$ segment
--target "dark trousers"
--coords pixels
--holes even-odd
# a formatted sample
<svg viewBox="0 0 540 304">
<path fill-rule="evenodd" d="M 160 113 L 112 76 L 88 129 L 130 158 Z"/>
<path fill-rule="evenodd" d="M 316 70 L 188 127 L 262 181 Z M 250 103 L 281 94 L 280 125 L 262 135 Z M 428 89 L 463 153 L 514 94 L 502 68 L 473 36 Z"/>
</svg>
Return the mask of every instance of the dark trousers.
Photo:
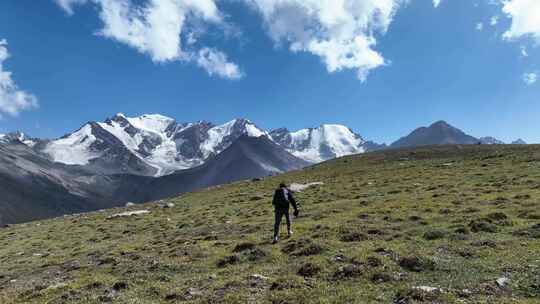
<svg viewBox="0 0 540 304">
<path fill-rule="evenodd" d="M 288 208 L 276 208 L 275 211 L 275 216 L 274 233 L 274 237 L 280 236 L 279 235 L 279 231 L 282 217 L 285 216 L 286 220 L 287 228 L 289 231 L 291 228 L 291 221 Z"/>
</svg>

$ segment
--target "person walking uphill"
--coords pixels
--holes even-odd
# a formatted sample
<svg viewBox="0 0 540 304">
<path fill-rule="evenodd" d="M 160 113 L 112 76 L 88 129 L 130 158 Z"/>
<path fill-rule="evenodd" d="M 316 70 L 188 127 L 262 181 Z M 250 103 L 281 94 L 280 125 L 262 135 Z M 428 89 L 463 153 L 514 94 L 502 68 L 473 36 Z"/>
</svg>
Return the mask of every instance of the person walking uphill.
<svg viewBox="0 0 540 304">
<path fill-rule="evenodd" d="M 297 217 L 299 213 L 298 206 L 296 201 L 291 192 L 284 183 L 281 183 L 275 191 L 272 203 L 275 209 L 275 213 L 274 234 L 273 243 L 279 242 L 279 231 L 282 217 L 285 216 L 286 220 L 288 237 L 292 235 L 291 225 L 291 221 L 289 211 L 290 205 L 292 205 L 294 209 L 294 216 Z"/>
</svg>

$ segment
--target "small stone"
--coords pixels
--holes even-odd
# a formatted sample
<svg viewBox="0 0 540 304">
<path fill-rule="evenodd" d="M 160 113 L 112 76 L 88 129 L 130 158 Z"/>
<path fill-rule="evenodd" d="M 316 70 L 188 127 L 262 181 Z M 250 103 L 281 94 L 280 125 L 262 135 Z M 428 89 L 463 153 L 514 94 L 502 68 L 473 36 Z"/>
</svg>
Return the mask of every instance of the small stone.
<svg viewBox="0 0 540 304">
<path fill-rule="evenodd" d="M 251 279 L 260 280 L 261 280 L 265 281 L 269 279 L 268 277 L 258 274 L 254 274 L 250 276 Z"/>
<path fill-rule="evenodd" d="M 184 298 L 187 300 L 193 299 L 193 298 L 202 296 L 203 294 L 203 292 L 201 290 L 191 287 L 184 293 Z"/>
<path fill-rule="evenodd" d="M 438 292 L 442 292 L 442 290 L 440 288 L 427 286 L 417 286 L 412 288 L 415 289 L 423 291 L 429 293 Z"/>
<path fill-rule="evenodd" d="M 128 284 L 125 282 L 116 282 L 113 286 L 113 290 L 118 291 L 123 290 L 128 288 Z"/>
<path fill-rule="evenodd" d="M 499 287 L 503 287 L 507 285 L 509 281 L 509 278 L 505 277 L 501 277 L 496 280 L 496 282 Z"/>
</svg>

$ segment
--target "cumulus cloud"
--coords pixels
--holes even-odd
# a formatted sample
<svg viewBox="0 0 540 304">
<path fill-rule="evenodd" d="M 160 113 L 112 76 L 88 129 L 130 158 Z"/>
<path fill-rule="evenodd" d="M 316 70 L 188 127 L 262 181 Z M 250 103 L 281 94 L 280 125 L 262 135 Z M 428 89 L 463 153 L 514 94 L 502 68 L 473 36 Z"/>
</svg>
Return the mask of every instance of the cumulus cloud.
<svg viewBox="0 0 540 304">
<path fill-rule="evenodd" d="M 442 0 L 433 0 L 433 4 L 436 9 L 440 4 Z"/>
<path fill-rule="evenodd" d="M 315 0 L 245 0 L 261 14 L 270 37 L 275 41 L 276 45 L 287 45 L 292 52 L 307 52 L 320 57 L 330 73 L 346 69 L 356 69 L 359 80 L 365 81 L 370 71 L 386 64 L 385 60 L 381 54 L 374 49 L 377 43 L 375 34 L 385 34 L 398 8 L 405 0 L 329 0 L 325 1 Z"/>
<path fill-rule="evenodd" d="M 0 118 L 2 113 L 13 116 L 17 116 L 21 111 L 33 109 L 38 107 L 38 101 L 35 96 L 19 89 L 17 85 L 12 78 L 12 73 L 4 70 L 3 64 L 10 56 L 7 47 L 7 40 L 0 40 Z"/>
<path fill-rule="evenodd" d="M 511 40 L 523 37 L 531 37 L 536 40 L 537 43 L 540 43 L 540 1 L 536 0 L 510 0 L 503 2 L 503 11 L 508 17 L 512 19 L 510 29 L 503 34 L 504 39 Z"/>
<path fill-rule="evenodd" d="M 371 71 L 388 63 L 382 54 L 376 50 L 378 36 L 386 33 L 398 8 L 409 0 L 241 0 L 260 14 L 267 32 L 277 46 L 285 46 L 293 52 L 306 52 L 320 57 L 330 73 L 345 70 L 355 70 L 359 79 L 365 81 Z M 55 0 L 68 14 L 72 14 L 75 5 L 91 3 L 98 7 L 103 26 L 96 34 L 127 45 L 150 57 L 155 62 L 160 63 L 180 60 L 192 62 L 203 68 L 211 75 L 234 79 L 242 77 L 242 73 L 237 65 L 229 61 L 224 53 L 212 47 L 201 44 L 199 26 L 210 23 L 219 26 L 224 32 L 228 28 L 222 14 L 216 5 L 216 0 L 140 0 L 136 3 L 131 0 Z M 439 1 L 435 0 L 433 5 L 438 5 Z"/>
<path fill-rule="evenodd" d="M 243 75 L 238 66 L 232 63 L 228 62 L 227 58 L 225 54 L 217 50 L 208 48 L 204 48 L 199 51 L 197 60 L 197 64 L 201 67 L 205 69 L 211 76 L 215 74 L 225 78 L 234 79 L 238 79 L 244 76 Z"/>
<path fill-rule="evenodd" d="M 96 5 L 99 9 L 99 14 L 103 24 L 103 28 L 97 31 L 97 35 L 125 44 L 150 57 L 155 63 L 164 63 L 174 61 L 194 61 L 198 63 L 199 53 L 194 47 L 195 41 L 192 32 L 186 31 L 186 26 L 190 25 L 214 24 L 223 25 L 223 18 L 214 1 L 215 0 L 148 0 L 143 3 L 137 4 L 129 0 L 56 0 L 59 5 L 69 13 L 73 11 L 73 6 L 90 2 Z M 211 68 L 212 70 L 207 70 L 209 74 L 229 78 L 227 75 L 238 76 L 230 73 L 219 73 L 215 71 L 230 71 L 232 66 L 238 68 L 235 64 L 220 59 L 226 58 L 223 53 L 219 52 L 222 56 L 218 56 L 220 60 L 214 60 L 212 64 L 198 65 L 204 68 Z M 183 40 L 186 42 L 187 49 L 183 44 Z M 222 67 L 216 66 L 222 63 Z"/>
<path fill-rule="evenodd" d="M 536 83 L 538 79 L 538 77 L 537 73 L 531 72 L 533 73 L 527 73 L 523 74 L 523 81 L 524 81 L 526 85 L 532 85 Z"/>
</svg>

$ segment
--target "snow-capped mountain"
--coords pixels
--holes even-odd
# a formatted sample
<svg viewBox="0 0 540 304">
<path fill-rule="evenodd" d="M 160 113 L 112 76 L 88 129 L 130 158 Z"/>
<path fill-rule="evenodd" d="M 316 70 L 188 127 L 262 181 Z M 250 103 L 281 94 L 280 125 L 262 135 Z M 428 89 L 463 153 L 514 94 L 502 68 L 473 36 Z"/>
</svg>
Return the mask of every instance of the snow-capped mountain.
<svg viewBox="0 0 540 304">
<path fill-rule="evenodd" d="M 522 139 L 520 139 L 522 138 L 518 139 L 512 142 L 511 144 L 518 145 L 525 145 L 528 143 L 526 142 Z"/>
<path fill-rule="evenodd" d="M 269 133 L 274 141 L 287 149 L 292 154 L 311 163 L 315 163 L 334 158 L 352 154 L 356 154 L 366 152 L 364 139 L 345 126 L 334 124 L 324 124 L 316 128 L 311 128 L 299 130 L 295 132 L 290 132 L 284 128 L 278 129 Z"/>
<path fill-rule="evenodd" d="M 171 118 L 156 114 L 148 114 L 136 117 L 128 117 L 122 114 L 118 114 L 101 122 L 89 122 L 76 131 L 58 139 L 40 142 L 35 148 L 54 162 L 87 167 L 99 173 L 110 174 L 123 173 L 150 176 L 164 176 L 179 170 L 192 168 L 203 164 L 210 158 L 222 152 L 242 135 L 253 137 L 266 136 L 293 155 L 312 164 L 337 157 L 383 148 L 384 146 L 365 141 L 359 136 L 343 125 L 326 124 L 316 128 L 304 129 L 294 132 L 283 129 L 274 130 L 270 134 L 247 119 L 235 119 L 221 125 L 217 125 L 204 121 L 189 123 L 180 123 Z"/>
<path fill-rule="evenodd" d="M 91 166 L 97 170 L 108 173 L 130 173 L 134 174 L 160 176 L 169 174 L 175 171 L 194 167 L 202 164 L 208 158 L 219 153 L 225 149 L 234 141 L 243 134 L 254 137 L 262 136 L 267 134 L 248 120 L 242 119 L 236 119 L 221 125 L 215 126 L 210 123 L 202 121 L 194 123 L 178 123 L 174 119 L 156 114 L 148 114 L 131 118 L 120 113 L 102 122 L 91 122 L 86 124 L 78 131 L 48 143 L 40 150 L 56 162 L 71 165 Z"/>
<path fill-rule="evenodd" d="M 16 131 L 18 132 L 14 132 L 6 134 L 0 134 L 0 143 L 12 143 L 17 142 L 22 143 L 30 147 L 34 147 L 39 141 L 38 139 L 32 138 L 21 132 Z"/>
<path fill-rule="evenodd" d="M 489 136 L 485 137 L 483 137 L 479 138 L 479 142 L 483 144 L 505 144 L 504 142 L 493 137 Z"/>
</svg>

